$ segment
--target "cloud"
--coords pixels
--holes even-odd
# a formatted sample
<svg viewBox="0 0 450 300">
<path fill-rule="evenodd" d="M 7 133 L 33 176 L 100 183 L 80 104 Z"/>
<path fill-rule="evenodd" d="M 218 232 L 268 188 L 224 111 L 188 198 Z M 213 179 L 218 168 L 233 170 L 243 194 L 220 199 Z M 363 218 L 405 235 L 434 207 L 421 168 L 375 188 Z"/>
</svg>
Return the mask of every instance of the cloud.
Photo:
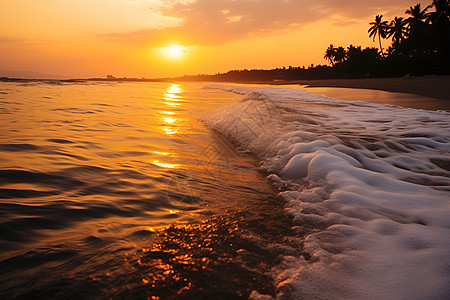
<svg viewBox="0 0 450 300">
<path fill-rule="evenodd" d="M 42 46 L 43 45 L 55 43 L 55 41 L 54 41 L 39 39 L 18 38 L 9 36 L 0 36 L 0 45 L 4 47 L 9 46 L 7 47 L 16 48 L 26 48 Z"/>
<path fill-rule="evenodd" d="M 371 20 L 373 16 L 379 13 L 399 12 L 403 13 L 408 7 L 415 4 L 416 0 L 400 0 L 396 1 L 388 0 L 373 0 L 369 2 L 357 0 L 343 0 L 339 1 L 331 0 L 213 0 L 179 1 L 165 1 L 164 5 L 156 6 L 153 10 L 165 16 L 181 20 L 181 26 L 142 30 L 130 32 L 104 34 L 102 37 L 115 42 L 126 44 L 133 44 L 151 46 L 158 46 L 176 42 L 188 45 L 215 45 L 246 38 L 250 36 L 259 36 L 297 29 L 307 24 L 317 21 L 327 19 L 333 20 L 333 16 L 339 15 L 341 26 L 352 24 L 354 20 L 367 18 Z"/>
</svg>

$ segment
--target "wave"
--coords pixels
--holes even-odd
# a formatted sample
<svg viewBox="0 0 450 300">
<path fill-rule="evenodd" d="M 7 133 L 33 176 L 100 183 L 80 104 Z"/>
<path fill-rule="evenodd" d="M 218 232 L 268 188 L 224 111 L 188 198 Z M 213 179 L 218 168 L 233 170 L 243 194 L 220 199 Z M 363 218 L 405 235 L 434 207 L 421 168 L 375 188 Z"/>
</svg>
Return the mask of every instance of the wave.
<svg viewBox="0 0 450 300">
<path fill-rule="evenodd" d="M 242 100 L 217 111 L 203 120 L 206 125 L 225 136 L 243 151 L 255 153 L 261 160 L 261 169 L 269 173 L 268 179 L 279 189 L 279 197 L 285 200 L 287 211 L 294 216 L 297 223 L 314 228 L 314 232 L 303 239 L 303 244 L 308 256 L 285 256 L 280 264 L 272 270 L 279 297 L 351 299 L 405 298 L 412 299 L 443 299 L 450 296 L 450 160 L 450 112 L 408 109 L 359 101 L 343 101 L 308 92 L 302 89 L 219 85 L 211 85 L 207 87 L 245 95 Z M 251 295 L 256 299 L 266 297 L 255 292 Z"/>
</svg>

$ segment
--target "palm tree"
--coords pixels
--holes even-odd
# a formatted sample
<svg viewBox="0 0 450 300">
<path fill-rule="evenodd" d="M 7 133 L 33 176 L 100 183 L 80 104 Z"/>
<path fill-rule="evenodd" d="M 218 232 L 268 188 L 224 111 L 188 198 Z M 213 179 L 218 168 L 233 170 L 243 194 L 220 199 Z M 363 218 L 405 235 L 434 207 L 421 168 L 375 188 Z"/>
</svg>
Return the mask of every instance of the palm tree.
<svg viewBox="0 0 450 300">
<path fill-rule="evenodd" d="M 373 57 L 377 59 L 381 58 L 378 50 L 376 47 L 365 47 L 367 48 L 363 49 L 363 53 L 364 55 Z"/>
<path fill-rule="evenodd" d="M 431 7 L 429 6 L 425 7 L 422 11 L 421 7 L 420 3 L 413 7 L 411 6 L 407 11 L 406 9 L 405 14 L 408 14 L 412 16 L 408 18 L 404 21 L 408 24 L 408 28 L 411 35 L 415 34 L 420 28 L 422 28 L 425 23 L 425 21 L 428 17 L 428 14 L 425 12 Z"/>
<path fill-rule="evenodd" d="M 391 22 L 389 27 L 387 31 L 387 36 L 388 38 L 392 37 L 393 44 L 395 45 L 401 43 L 402 41 L 407 35 L 408 34 L 406 22 L 402 17 L 395 17 Z"/>
<path fill-rule="evenodd" d="M 425 55 L 428 49 L 430 49 L 432 43 L 433 37 L 430 33 L 429 28 L 430 25 L 427 23 L 427 19 L 429 16 L 427 11 L 431 6 L 426 6 L 423 10 L 420 3 L 412 7 L 412 6 L 404 12 L 411 16 L 406 19 L 407 25 L 408 23 L 409 36 L 407 44 L 407 48 L 409 49 L 410 55 L 419 56 Z"/>
<path fill-rule="evenodd" d="M 355 46 L 352 44 L 348 47 L 347 48 L 347 55 L 349 56 L 356 53 L 361 53 L 362 51 L 362 47 L 360 46 Z"/>
<path fill-rule="evenodd" d="M 335 59 L 334 57 L 335 63 L 342 63 L 345 59 L 347 54 L 345 49 L 341 46 L 337 47 L 335 53 Z"/>
<path fill-rule="evenodd" d="M 336 53 L 336 49 L 333 44 L 330 44 L 328 48 L 326 50 L 324 57 L 325 59 L 329 60 L 333 67 L 334 65 L 334 61 Z"/>
<path fill-rule="evenodd" d="M 427 20 L 434 24 L 443 26 L 447 26 L 450 22 L 450 1 L 448 0 L 433 0 L 433 4 L 430 6 L 435 8 L 435 12 L 430 12 L 427 17 L 428 17 Z"/>
<path fill-rule="evenodd" d="M 355 46 L 352 44 L 348 47 L 347 48 L 346 55 L 347 61 L 351 61 L 355 59 L 356 57 L 361 55 L 362 51 L 362 50 L 361 46 Z"/>
<path fill-rule="evenodd" d="M 447 57 L 450 53 L 450 0 L 433 0 L 431 7 L 435 7 L 435 11 L 428 13 L 427 21 L 431 22 L 431 28 L 433 29 L 434 37 L 434 45 L 439 49 L 444 52 Z"/>
<path fill-rule="evenodd" d="M 376 36 L 378 35 L 380 47 L 380 50 L 383 57 L 384 57 L 384 55 L 381 42 L 381 38 L 385 39 L 387 34 L 388 22 L 386 21 L 382 21 L 382 15 L 377 15 L 374 22 L 369 23 L 369 25 L 373 25 L 369 28 L 368 33 L 369 31 L 369 37 L 373 37 L 373 41 L 375 41 Z"/>
</svg>

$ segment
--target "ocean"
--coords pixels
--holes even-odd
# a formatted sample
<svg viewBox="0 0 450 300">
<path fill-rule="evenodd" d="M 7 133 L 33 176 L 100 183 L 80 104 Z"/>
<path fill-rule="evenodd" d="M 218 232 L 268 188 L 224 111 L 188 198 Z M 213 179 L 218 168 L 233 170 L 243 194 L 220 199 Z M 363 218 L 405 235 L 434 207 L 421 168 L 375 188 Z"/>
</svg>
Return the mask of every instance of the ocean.
<svg viewBox="0 0 450 300">
<path fill-rule="evenodd" d="M 430 111 L 362 101 L 345 101 L 310 92 L 297 86 L 278 87 L 235 84 L 29 81 L 31 82 L 0 82 L 0 299 L 286 299 L 448 299 L 450 294 L 450 112 Z"/>
</svg>

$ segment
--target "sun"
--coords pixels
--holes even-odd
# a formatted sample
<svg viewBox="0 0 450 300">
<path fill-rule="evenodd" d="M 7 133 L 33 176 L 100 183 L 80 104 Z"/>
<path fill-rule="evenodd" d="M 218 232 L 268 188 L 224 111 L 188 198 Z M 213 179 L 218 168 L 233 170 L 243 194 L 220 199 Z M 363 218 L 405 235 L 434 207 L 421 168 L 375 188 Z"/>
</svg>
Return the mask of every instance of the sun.
<svg viewBox="0 0 450 300">
<path fill-rule="evenodd" d="M 183 46 L 178 45 L 174 44 L 166 48 L 166 53 L 169 57 L 173 58 L 177 58 L 182 57 L 185 51 L 185 47 Z"/>
</svg>

